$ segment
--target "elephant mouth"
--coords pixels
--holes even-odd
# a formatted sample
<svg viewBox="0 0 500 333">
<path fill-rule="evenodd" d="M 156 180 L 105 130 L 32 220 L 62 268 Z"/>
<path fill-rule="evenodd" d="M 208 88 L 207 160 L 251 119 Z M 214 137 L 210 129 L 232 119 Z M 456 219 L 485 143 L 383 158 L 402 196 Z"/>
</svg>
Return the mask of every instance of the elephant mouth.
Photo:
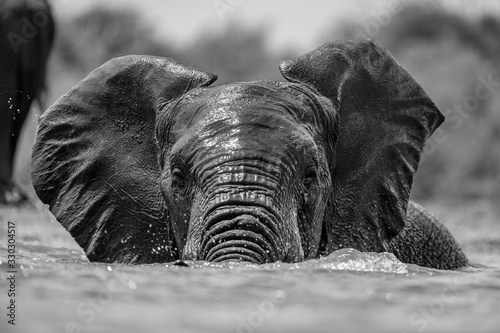
<svg viewBox="0 0 500 333">
<path fill-rule="evenodd" d="M 201 254 L 202 260 L 214 262 L 235 261 L 244 261 L 258 264 L 274 262 L 280 259 L 278 255 L 276 244 L 276 233 L 272 229 L 272 224 L 269 215 L 259 210 L 251 212 L 236 209 L 226 208 L 226 209 L 210 214 L 201 247 Z"/>
</svg>

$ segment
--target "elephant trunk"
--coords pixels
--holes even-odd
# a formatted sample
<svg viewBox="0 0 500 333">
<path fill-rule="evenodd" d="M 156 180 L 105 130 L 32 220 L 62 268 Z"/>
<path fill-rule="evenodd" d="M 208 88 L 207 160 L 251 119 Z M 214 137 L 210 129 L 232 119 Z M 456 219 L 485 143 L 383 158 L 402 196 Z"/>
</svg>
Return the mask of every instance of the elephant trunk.
<svg viewBox="0 0 500 333">
<path fill-rule="evenodd" d="M 201 259 L 213 262 L 234 261 L 240 261 L 251 262 L 260 264 L 281 260 L 277 244 L 277 233 L 275 229 L 276 225 L 273 221 L 272 215 L 266 212 L 262 209 L 252 209 L 239 207 L 231 208 L 226 207 L 212 212 L 208 217 L 203 238 L 201 244 Z"/>
</svg>

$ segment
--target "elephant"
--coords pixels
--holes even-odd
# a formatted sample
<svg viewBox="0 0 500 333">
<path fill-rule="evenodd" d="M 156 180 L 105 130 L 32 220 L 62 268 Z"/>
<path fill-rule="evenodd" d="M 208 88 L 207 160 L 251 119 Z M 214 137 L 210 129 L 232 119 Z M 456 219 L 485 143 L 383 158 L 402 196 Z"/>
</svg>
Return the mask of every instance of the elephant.
<svg viewBox="0 0 500 333">
<path fill-rule="evenodd" d="M 14 159 L 17 145 L 23 124 L 26 119 L 33 101 L 40 98 L 45 87 L 46 65 L 53 43 L 55 27 L 50 7 L 47 0 L 0 0 L 0 157 L 0 204 L 17 204 L 27 202 L 28 196 L 12 181 Z"/>
<path fill-rule="evenodd" d="M 217 76 L 205 70 L 171 58 L 133 55 L 113 59 L 95 70 L 62 97 L 41 117 L 32 155 L 32 180 L 38 196 L 83 249 L 89 261 L 137 264 L 196 260 L 214 262 L 242 261 L 257 264 L 277 262 L 292 263 L 325 256 L 341 248 L 352 248 L 365 252 L 391 252 L 402 262 L 440 269 L 455 269 L 469 265 L 469 261 L 447 228 L 421 206 L 409 200 L 410 190 L 426 140 L 443 121 L 444 117 L 422 88 L 381 45 L 371 40 L 332 41 L 311 52 L 280 64 L 280 70 L 286 81 L 263 80 L 212 85 Z"/>
</svg>

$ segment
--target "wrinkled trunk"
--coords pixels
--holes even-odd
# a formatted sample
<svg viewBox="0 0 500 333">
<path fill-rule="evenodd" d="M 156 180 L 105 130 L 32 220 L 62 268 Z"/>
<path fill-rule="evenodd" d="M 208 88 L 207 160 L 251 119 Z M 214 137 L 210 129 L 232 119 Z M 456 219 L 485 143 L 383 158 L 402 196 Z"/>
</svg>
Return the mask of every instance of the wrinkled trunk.
<svg viewBox="0 0 500 333">
<path fill-rule="evenodd" d="M 289 193 L 278 184 L 277 180 L 267 176 L 259 176 L 240 173 L 236 174 L 217 176 L 213 187 L 209 190 L 207 195 L 200 195 L 198 200 L 194 202 L 187 240 L 182 257 L 186 259 L 217 262 L 228 261 L 243 261 L 257 263 L 264 263 L 280 261 L 286 261 L 291 262 L 303 260 L 303 254 L 296 224 L 297 216 L 296 209 L 291 209 Z"/>
<path fill-rule="evenodd" d="M 215 212 L 207 221 L 203 238 L 201 244 L 201 259 L 216 262 L 231 260 L 238 260 L 258 263 L 273 262 L 279 260 L 279 253 L 275 222 L 272 222 L 270 216 L 263 212 L 258 210 L 251 212 L 247 209 L 239 208 L 228 208 Z"/>
</svg>

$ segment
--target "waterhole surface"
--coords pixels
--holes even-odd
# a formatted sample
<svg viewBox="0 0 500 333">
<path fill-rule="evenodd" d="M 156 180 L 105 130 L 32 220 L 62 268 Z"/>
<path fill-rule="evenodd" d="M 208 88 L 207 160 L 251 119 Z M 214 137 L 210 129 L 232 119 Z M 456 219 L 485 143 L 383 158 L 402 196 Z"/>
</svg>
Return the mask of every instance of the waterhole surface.
<svg viewBox="0 0 500 333">
<path fill-rule="evenodd" d="M 0 332 L 37 332 L 44 333 L 75 332 L 364 332 L 500 332 L 500 269 L 500 216 L 492 203 L 476 203 L 472 205 L 431 205 L 431 210 L 441 217 L 459 241 L 471 260 L 488 267 L 469 268 L 458 271 L 441 271 L 404 264 L 389 254 L 362 253 L 347 249 L 335 252 L 328 257 L 296 264 L 275 263 L 266 265 L 230 264 L 212 264 L 204 262 L 187 262 L 183 265 L 159 264 L 134 266 L 89 263 L 81 250 L 65 230 L 45 210 L 0 208 L 1 290 Z M 7 224 L 8 220 L 16 224 L 16 326 L 8 324 L 8 299 Z"/>
</svg>

